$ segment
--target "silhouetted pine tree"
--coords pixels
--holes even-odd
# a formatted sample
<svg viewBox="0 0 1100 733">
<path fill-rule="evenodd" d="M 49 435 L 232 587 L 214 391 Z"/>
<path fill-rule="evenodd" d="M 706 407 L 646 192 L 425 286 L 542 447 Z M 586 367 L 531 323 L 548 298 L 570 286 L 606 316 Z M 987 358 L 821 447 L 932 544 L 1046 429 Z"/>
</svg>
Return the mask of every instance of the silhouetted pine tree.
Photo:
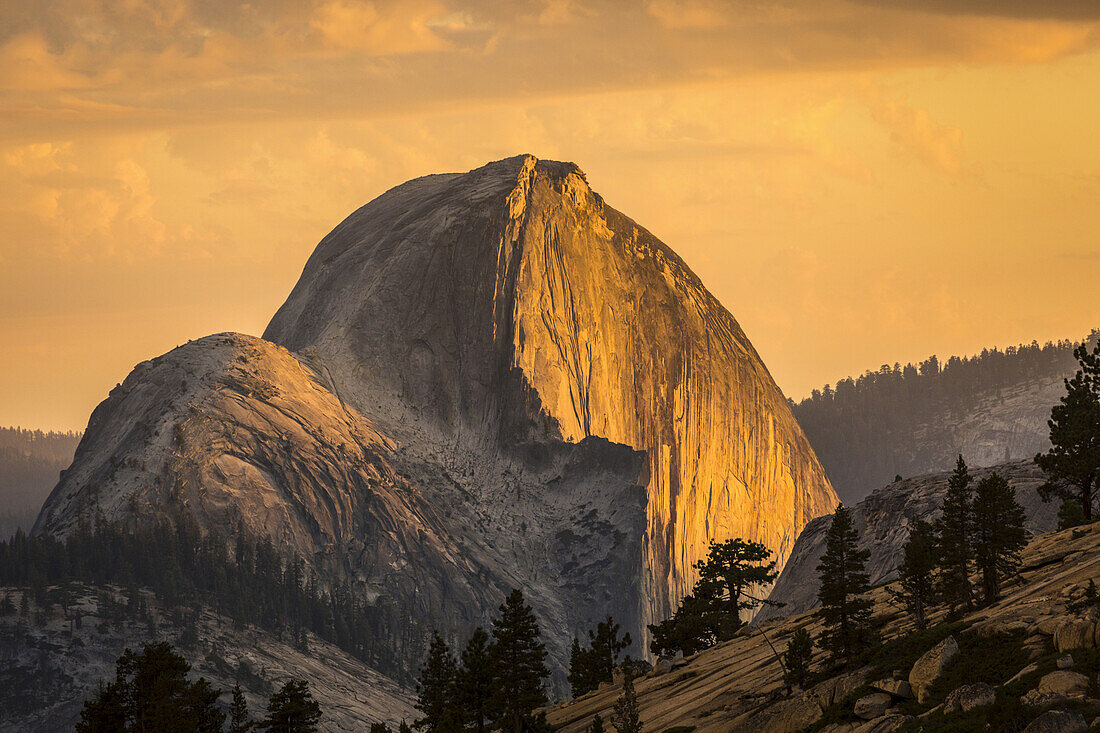
<svg viewBox="0 0 1100 733">
<path fill-rule="evenodd" d="M 965 462 L 960 454 L 955 469 L 950 478 L 943 502 L 941 515 L 934 523 L 936 542 L 935 552 L 939 569 L 937 587 L 940 598 L 952 609 L 964 608 L 970 610 L 973 606 L 973 591 L 969 577 L 973 561 L 973 544 L 972 535 L 973 523 L 972 502 L 970 485 L 972 480 Z"/>
<path fill-rule="evenodd" d="M 398 733 L 412 733 L 411 727 L 407 724 L 405 720 L 402 720 L 400 724 L 398 729 Z"/>
<path fill-rule="evenodd" d="M 255 723 L 250 716 L 240 685 L 236 683 L 232 691 L 232 701 L 230 707 L 228 733 L 247 733 L 255 727 Z"/>
<path fill-rule="evenodd" d="M 849 511 L 842 504 L 837 507 L 826 535 L 825 551 L 817 568 L 820 581 L 818 596 L 821 606 L 818 612 L 824 623 L 819 645 L 832 654 L 834 658 L 850 661 L 854 654 L 870 644 L 871 601 L 861 596 L 869 591 L 869 577 L 864 566 L 871 553 L 858 548 L 858 534 L 852 523 Z"/>
<path fill-rule="evenodd" d="M 974 537 L 976 564 L 982 576 L 982 586 L 985 603 L 992 604 L 999 597 L 1002 580 L 1014 572 L 1020 563 L 1019 554 L 1027 542 L 1028 533 L 1024 527 L 1026 516 L 1024 509 L 1017 501 L 1013 490 L 1003 477 L 995 472 L 979 482 L 974 499 Z"/>
<path fill-rule="evenodd" d="M 370 727 L 369 733 L 390 733 L 389 729 L 387 725 L 383 723 L 372 723 Z"/>
<path fill-rule="evenodd" d="M 629 633 L 619 638 L 620 625 L 614 622 L 613 617 L 608 616 L 605 621 L 598 622 L 596 629 L 588 631 L 589 648 L 582 648 L 578 639 L 574 638 L 570 654 L 570 665 L 568 679 L 571 685 L 572 695 L 576 697 L 598 688 L 599 684 L 605 682 L 612 683 L 614 669 L 622 652 L 630 645 L 631 639 Z"/>
<path fill-rule="evenodd" d="M 477 733 L 484 733 L 496 715 L 493 707 L 495 678 L 494 660 L 488 634 L 479 626 L 472 634 L 461 655 L 461 665 L 457 673 L 456 706 L 461 712 L 463 726 L 472 726 Z"/>
<path fill-rule="evenodd" d="M 741 612 L 769 602 L 752 594 L 750 589 L 773 582 L 777 576 L 771 553 L 763 544 L 734 538 L 721 543 L 711 542 L 707 558 L 694 564 L 700 576 L 691 593 L 684 597 L 672 618 L 648 627 L 652 636 L 650 648 L 654 654 L 683 652 L 685 656 L 731 638 L 742 627 Z"/>
<path fill-rule="evenodd" d="M 813 642 L 810 633 L 804 628 L 800 627 L 792 636 L 784 656 L 784 665 L 786 669 L 789 684 L 801 686 L 805 681 L 809 673 L 809 666 L 812 659 Z"/>
<path fill-rule="evenodd" d="M 638 703 L 631 673 L 627 671 L 624 676 L 623 690 L 615 705 L 611 720 L 613 726 L 618 733 L 641 733 L 642 725 Z"/>
<path fill-rule="evenodd" d="M 604 733 L 604 729 L 602 717 L 597 713 L 594 717 L 592 723 L 588 729 L 588 733 Z"/>
<path fill-rule="evenodd" d="M 321 715 L 321 708 L 309 691 L 308 683 L 302 679 L 291 679 L 269 698 L 266 718 L 260 724 L 262 729 L 268 733 L 316 733 Z"/>
<path fill-rule="evenodd" d="M 145 644 L 140 654 L 128 649 L 117 659 L 115 681 L 101 686 L 95 697 L 86 701 L 75 729 L 80 733 L 115 733 L 135 731 L 163 731 L 167 733 L 220 733 L 226 716 L 216 705 L 219 691 L 213 689 L 203 677 L 192 683 L 186 678 L 191 666 L 166 642 Z"/>
<path fill-rule="evenodd" d="M 896 601 L 900 602 L 912 617 L 918 629 L 925 629 L 928 611 L 934 606 L 936 598 L 934 575 L 936 568 L 935 545 L 935 535 L 931 524 L 918 518 L 910 521 L 909 534 L 904 550 L 903 560 L 898 569 L 899 577 L 898 589 L 890 591 Z"/>
<path fill-rule="evenodd" d="M 454 729 L 458 724 L 455 700 L 457 669 L 455 661 L 445 640 L 435 631 L 429 648 L 428 657 L 421 671 L 418 686 L 418 698 L 415 706 L 424 716 L 413 723 L 416 728 L 425 730 L 429 733 L 446 733 Z"/>
<path fill-rule="evenodd" d="M 501 713 L 497 724 L 502 730 L 522 733 L 524 726 L 530 724 L 532 711 L 548 702 L 542 680 L 550 675 L 545 663 L 547 654 L 540 638 L 540 630 L 532 608 L 525 603 L 520 589 L 514 589 L 500 608 L 500 617 L 492 621 L 493 659 L 497 678 L 495 686 L 497 710 Z"/>
<path fill-rule="evenodd" d="M 1066 395 L 1052 409 L 1049 422 L 1051 447 L 1047 453 L 1037 455 L 1034 460 L 1048 477 L 1047 482 L 1038 489 L 1045 502 L 1056 496 L 1062 499 L 1073 499 L 1080 504 L 1086 522 L 1092 522 L 1095 487 L 1100 477 L 1100 342 L 1090 352 L 1085 343 L 1073 350 L 1080 367 L 1073 378 L 1065 380 Z"/>
</svg>

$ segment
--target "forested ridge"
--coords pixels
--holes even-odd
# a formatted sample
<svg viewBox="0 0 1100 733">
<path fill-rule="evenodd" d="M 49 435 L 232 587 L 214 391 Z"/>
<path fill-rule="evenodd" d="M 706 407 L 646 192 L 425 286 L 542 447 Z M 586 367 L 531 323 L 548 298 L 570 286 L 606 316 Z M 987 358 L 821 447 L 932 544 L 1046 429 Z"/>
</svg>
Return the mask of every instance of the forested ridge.
<svg viewBox="0 0 1100 733">
<path fill-rule="evenodd" d="M 933 355 L 918 364 L 893 364 L 813 390 L 810 396 L 791 407 L 842 499 L 849 505 L 900 474 L 905 477 L 949 468 L 954 454 L 964 452 L 959 433 L 963 420 L 982 419 L 983 401 L 995 397 L 994 409 L 1014 410 L 1007 428 L 1002 424 L 987 426 L 989 435 L 965 436 L 987 444 L 1003 441 L 993 462 L 1029 457 L 1042 448 L 1050 407 L 1062 391 L 1062 379 L 1073 374 L 1076 364 L 1072 351 L 1082 340 L 1062 340 L 1041 345 L 1037 342 L 1000 349 L 986 349 L 974 356 L 953 356 L 944 361 Z M 1086 339 L 1094 344 L 1100 333 L 1095 329 Z"/>
<path fill-rule="evenodd" d="M 9 537 L 19 528 L 29 531 L 45 499 L 59 480 L 59 472 L 70 465 L 81 434 L 74 432 L 47 432 L 16 427 L 0 427 L 0 540 Z"/>
</svg>

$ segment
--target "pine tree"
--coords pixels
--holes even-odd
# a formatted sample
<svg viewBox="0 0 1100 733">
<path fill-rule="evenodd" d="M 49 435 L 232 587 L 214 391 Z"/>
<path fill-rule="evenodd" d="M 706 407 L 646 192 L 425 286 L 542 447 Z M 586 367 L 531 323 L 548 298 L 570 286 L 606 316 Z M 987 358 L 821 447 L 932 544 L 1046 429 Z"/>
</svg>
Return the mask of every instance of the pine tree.
<svg viewBox="0 0 1100 733">
<path fill-rule="evenodd" d="M 1075 499 L 1064 499 L 1059 509 L 1057 519 L 1058 523 L 1057 526 L 1058 530 L 1068 529 L 1085 524 L 1085 516 L 1080 502 Z"/>
<path fill-rule="evenodd" d="M 398 729 L 398 733 L 412 733 L 412 730 L 405 720 L 402 720 L 400 724 Z"/>
<path fill-rule="evenodd" d="M 239 683 L 236 683 L 232 691 L 232 701 L 230 706 L 229 723 L 228 733 L 247 733 L 255 727 L 255 722 L 251 719 L 243 693 Z"/>
<path fill-rule="evenodd" d="M 813 640 L 806 628 L 800 627 L 792 636 L 784 656 L 784 665 L 786 669 L 789 684 L 801 686 L 809 675 L 809 666 L 812 659 Z"/>
<path fill-rule="evenodd" d="M 488 634 L 479 626 L 473 633 L 461 655 L 461 666 L 457 673 L 456 708 L 461 711 L 463 725 L 470 725 L 479 733 L 485 733 L 494 716 L 493 706 L 495 677 L 494 662 Z"/>
<path fill-rule="evenodd" d="M 909 536 L 905 546 L 903 560 L 898 569 L 899 577 L 898 589 L 891 591 L 893 598 L 902 604 L 906 610 L 912 616 L 917 629 L 925 629 L 928 612 L 935 603 L 936 596 L 933 577 L 936 568 L 935 545 L 935 536 L 932 526 L 927 522 L 919 519 L 915 519 L 910 522 Z"/>
<path fill-rule="evenodd" d="M 594 717 L 592 723 L 588 729 L 587 733 L 604 733 L 604 729 L 602 717 L 597 713 Z"/>
<path fill-rule="evenodd" d="M 694 563 L 700 576 L 691 593 L 683 598 L 679 607 L 670 619 L 648 627 L 652 637 L 650 648 L 654 654 L 677 653 L 690 654 L 731 638 L 742 627 L 741 613 L 770 602 L 753 594 L 752 589 L 772 583 L 777 576 L 771 553 L 763 544 L 734 538 L 721 543 L 712 542 L 706 559 Z"/>
<path fill-rule="evenodd" d="M 427 660 L 421 669 L 418 687 L 418 698 L 415 706 L 424 716 L 413 723 L 416 728 L 425 730 L 429 733 L 443 733 L 450 730 L 456 725 L 455 692 L 457 677 L 457 669 L 455 661 L 446 642 L 437 631 L 433 633 Z"/>
<path fill-rule="evenodd" d="M 145 644 L 140 654 L 128 649 L 116 660 L 116 681 L 101 686 L 95 697 L 86 701 L 75 729 L 80 733 L 99 733 L 155 730 L 167 733 L 220 733 L 226 716 L 217 706 L 218 693 L 203 677 L 193 683 L 186 678 L 191 666 L 166 642 Z"/>
<path fill-rule="evenodd" d="M 995 472 L 979 482 L 973 503 L 975 520 L 974 535 L 976 563 L 981 574 L 984 599 L 987 605 L 995 602 L 999 596 L 1002 580 L 1014 572 L 1020 563 L 1019 555 L 1027 542 L 1028 533 L 1024 526 L 1026 515 L 1023 507 L 1019 504 L 1011 487 L 1003 477 Z"/>
<path fill-rule="evenodd" d="M 853 525 L 849 511 L 842 504 L 837 507 L 826 535 L 826 548 L 817 570 L 820 581 L 818 596 L 821 606 L 818 615 L 822 618 L 824 627 L 819 642 L 820 646 L 831 653 L 835 659 L 851 660 L 854 654 L 870 644 L 871 601 L 861 596 L 869 591 L 869 577 L 864 566 L 870 555 L 869 551 L 858 549 L 858 533 Z"/>
<path fill-rule="evenodd" d="M 1035 455 L 1035 461 L 1047 476 L 1047 482 L 1038 489 L 1045 502 L 1054 497 L 1075 500 L 1080 504 L 1085 522 L 1092 522 L 1096 483 L 1100 478 L 1100 341 L 1090 354 L 1085 342 L 1073 350 L 1080 367 L 1073 378 L 1064 380 L 1066 393 L 1052 409 L 1049 422 L 1051 448 L 1044 454 Z"/>
<path fill-rule="evenodd" d="M 972 480 L 966 464 L 960 454 L 956 468 L 949 480 L 948 489 L 944 497 L 941 515 L 934 523 L 937 563 L 939 568 L 937 590 L 940 597 L 952 610 L 963 608 L 970 610 L 973 606 L 973 591 L 969 577 L 973 560 L 973 542 L 972 538 L 973 520 L 971 492 L 970 485 Z"/>
<path fill-rule="evenodd" d="M 261 724 L 261 729 L 270 733 L 316 733 L 321 716 L 321 709 L 310 693 L 307 682 L 302 679 L 291 679 L 270 697 L 266 717 Z"/>
<path fill-rule="evenodd" d="M 578 637 L 574 636 L 571 645 L 569 667 L 567 679 L 570 685 L 572 698 L 577 698 L 591 691 L 597 687 L 591 683 L 588 677 L 589 664 L 587 651 L 582 649 Z"/>
<path fill-rule="evenodd" d="M 372 723 L 369 730 L 369 733 L 390 733 L 389 729 L 387 725 L 383 723 Z"/>
<path fill-rule="evenodd" d="M 618 733 L 641 733 L 642 727 L 639 708 L 631 674 L 627 672 L 624 676 L 622 693 L 615 704 L 611 720 L 614 727 Z"/>
<path fill-rule="evenodd" d="M 550 675 L 545 663 L 547 654 L 540 638 L 540 630 L 532 608 L 526 604 L 521 591 L 515 588 L 500 607 L 500 617 L 492 621 L 493 659 L 497 677 L 495 687 L 499 715 L 498 727 L 505 731 L 521 733 L 525 724 L 529 724 L 532 711 L 548 702 L 542 680 Z"/>
<path fill-rule="evenodd" d="M 601 683 L 612 683 L 613 673 L 621 654 L 631 643 L 629 632 L 619 638 L 620 625 L 614 622 L 613 617 L 608 616 L 605 621 L 598 622 L 596 629 L 588 631 L 588 648 L 582 648 L 578 639 L 574 638 L 570 653 L 570 665 L 568 678 L 574 698 L 598 688 Z"/>
</svg>

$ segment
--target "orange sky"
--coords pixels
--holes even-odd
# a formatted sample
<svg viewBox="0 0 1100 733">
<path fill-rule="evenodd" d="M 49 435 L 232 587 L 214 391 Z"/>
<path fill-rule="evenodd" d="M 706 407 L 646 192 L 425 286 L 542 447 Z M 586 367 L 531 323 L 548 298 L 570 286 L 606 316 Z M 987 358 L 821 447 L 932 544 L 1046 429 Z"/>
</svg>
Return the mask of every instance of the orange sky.
<svg viewBox="0 0 1100 733">
<path fill-rule="evenodd" d="M 191 338 L 229 329 L 258 334 L 289 291 L 316 242 L 353 209 L 411 176 L 470 168 L 520 151 L 578 163 L 604 198 L 675 248 L 738 318 L 788 396 L 882 364 L 1038 339 L 1081 336 L 1100 323 L 1095 287 L 1100 267 L 1100 4 L 1091 0 L 718 0 L 455 2 L 450 0 L 273 2 L 17 0 L 0 5 L 0 407 L 0 425 L 81 429 L 93 407 L 138 363 Z"/>
</svg>

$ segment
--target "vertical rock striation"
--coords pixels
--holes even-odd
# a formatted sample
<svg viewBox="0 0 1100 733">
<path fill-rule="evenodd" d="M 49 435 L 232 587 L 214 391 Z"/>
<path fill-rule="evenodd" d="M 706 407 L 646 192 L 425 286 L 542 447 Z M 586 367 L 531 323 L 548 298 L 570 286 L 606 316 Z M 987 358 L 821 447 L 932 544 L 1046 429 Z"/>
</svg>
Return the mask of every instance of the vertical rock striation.
<svg viewBox="0 0 1100 733">
<path fill-rule="evenodd" d="M 548 436 L 574 443 L 596 435 L 647 452 L 642 621 L 662 618 L 695 582 L 692 564 L 706 554 L 708 541 L 736 536 L 762 541 L 784 561 L 804 524 L 833 509 L 838 500 L 782 395 L 737 322 L 670 248 L 601 200 L 576 166 L 522 156 L 493 163 L 468 173 L 424 177 L 399 186 L 352 214 L 319 244 L 292 293 L 263 336 L 316 361 L 335 392 L 425 460 L 461 465 L 471 491 L 483 491 L 485 456 Z"/>
</svg>

